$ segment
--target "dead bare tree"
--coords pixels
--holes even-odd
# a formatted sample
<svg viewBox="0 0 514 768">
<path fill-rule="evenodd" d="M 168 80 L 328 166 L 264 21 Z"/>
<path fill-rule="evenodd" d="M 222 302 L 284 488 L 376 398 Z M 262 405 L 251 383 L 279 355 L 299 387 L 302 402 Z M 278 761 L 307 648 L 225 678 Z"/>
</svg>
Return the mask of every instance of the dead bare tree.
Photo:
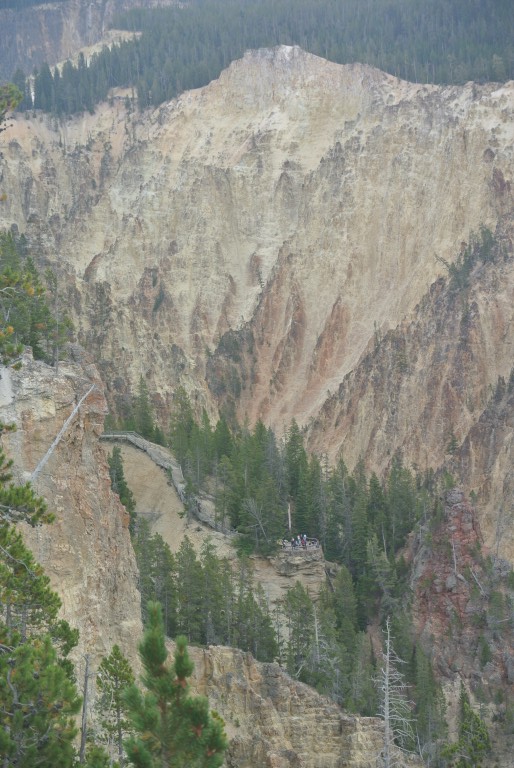
<svg viewBox="0 0 514 768">
<path fill-rule="evenodd" d="M 382 663 L 377 683 L 380 700 L 379 713 L 383 721 L 383 746 L 377 761 L 377 768 L 407 768 L 412 747 L 415 742 L 411 715 L 412 705 L 407 696 L 407 687 L 400 669 L 401 665 L 405 663 L 399 658 L 394 650 L 389 617 L 388 616 L 384 633 L 384 648 L 382 654 Z"/>
</svg>

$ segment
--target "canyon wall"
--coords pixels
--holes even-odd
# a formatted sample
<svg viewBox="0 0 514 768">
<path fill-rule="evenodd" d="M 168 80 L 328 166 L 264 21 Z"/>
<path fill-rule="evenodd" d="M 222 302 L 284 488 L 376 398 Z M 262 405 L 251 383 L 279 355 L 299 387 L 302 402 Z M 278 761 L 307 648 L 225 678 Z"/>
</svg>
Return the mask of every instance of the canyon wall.
<svg viewBox="0 0 514 768">
<path fill-rule="evenodd" d="M 458 288 L 448 279 L 435 282 L 411 315 L 389 333 L 376 335 L 359 364 L 341 383 L 336 392 L 329 397 L 310 427 L 309 442 L 315 450 L 326 450 L 326 434 L 330 435 L 333 444 L 352 467 L 360 456 L 365 456 L 369 466 L 379 471 L 387 467 L 396 451 L 422 472 L 445 465 L 468 494 L 475 492 L 485 542 L 498 553 L 514 562 L 514 536 L 512 526 L 512 482 L 514 400 L 513 396 L 514 264 L 512 223 L 508 220 L 498 234 L 501 245 L 496 263 L 477 262 L 464 287 Z"/>
<path fill-rule="evenodd" d="M 172 388 L 180 381 L 213 413 L 220 402 L 251 421 L 259 417 L 279 429 L 293 417 L 306 424 L 360 358 L 375 331 L 393 328 L 412 311 L 443 268 L 436 255 L 452 261 L 469 233 L 481 223 L 493 227 L 511 208 L 513 84 L 438 88 L 406 83 L 366 66 L 333 64 L 292 47 L 249 52 L 209 85 L 141 116 L 126 114 L 122 98 L 94 113 L 60 123 L 42 114 L 32 121 L 19 117 L 2 137 L 0 226 L 18 225 L 43 260 L 58 264 L 74 310 L 80 339 L 97 358 L 111 404 L 135 387 L 142 372 L 166 413 Z M 335 446 L 327 434 L 327 450 Z"/>
<path fill-rule="evenodd" d="M 191 649 L 195 664 L 194 687 L 197 692 L 208 695 L 212 706 L 224 717 L 230 742 L 225 762 L 228 768 L 376 768 L 377 758 L 381 748 L 381 725 L 379 719 L 348 716 L 331 701 L 317 694 L 309 687 L 292 679 L 276 664 L 259 664 L 248 654 L 232 649 L 220 647 L 211 647 L 205 650 Z M 415 760 L 405 762 L 414 768 L 420 764 Z"/>
</svg>

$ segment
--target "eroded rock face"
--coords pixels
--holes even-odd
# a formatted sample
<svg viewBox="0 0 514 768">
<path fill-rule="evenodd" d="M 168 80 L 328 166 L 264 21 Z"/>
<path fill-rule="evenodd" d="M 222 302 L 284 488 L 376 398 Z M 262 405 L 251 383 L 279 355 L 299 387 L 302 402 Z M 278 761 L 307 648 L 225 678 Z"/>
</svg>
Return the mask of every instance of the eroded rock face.
<svg viewBox="0 0 514 768">
<path fill-rule="evenodd" d="M 412 608 L 413 626 L 422 646 L 430 656 L 435 671 L 444 688 L 448 706 L 447 715 L 452 739 L 458 719 L 460 687 L 462 683 L 483 707 L 483 713 L 495 742 L 495 756 L 500 765 L 509 765 L 512 760 L 513 736 L 504 725 L 505 705 L 512 697 L 514 658 L 514 633 L 511 620 L 512 588 L 508 577 L 511 572 L 510 564 L 485 545 L 476 509 L 458 488 L 446 494 L 444 512 L 439 521 L 429 521 L 418 531 L 412 545 L 413 564 L 411 585 L 413 592 Z"/>
<path fill-rule="evenodd" d="M 381 746 L 380 720 L 348 716 L 334 703 L 318 694 L 309 687 L 291 679 L 277 664 L 256 663 L 251 655 L 232 649 L 220 647 L 211 647 L 206 650 L 192 649 L 192 655 L 195 661 L 194 688 L 198 692 L 209 696 L 211 704 L 225 719 L 230 742 L 226 762 L 227 768 L 376 768 L 377 759 Z M 413 760 L 412 767 L 420 764 Z"/>
<path fill-rule="evenodd" d="M 434 279 L 445 269 L 435 256 L 453 260 L 460 245 L 481 222 L 494 228 L 500 216 L 511 210 L 511 198 L 514 84 L 442 88 L 409 84 L 362 65 L 335 65 L 291 47 L 247 53 L 207 87 L 188 93 L 148 114 L 127 116 L 121 100 L 58 126 L 50 118 L 20 119 L 3 135 L 2 189 L 7 195 L 0 208 L 0 226 L 18 225 L 45 260 L 58 261 L 74 309 L 81 340 L 96 355 L 111 404 L 135 387 L 143 370 L 164 416 L 170 409 L 169 393 L 180 381 L 213 413 L 220 403 L 253 422 L 259 416 L 279 429 L 294 416 L 305 424 L 358 361 L 375 331 L 394 327 L 413 310 Z M 326 451 L 334 446 L 333 436 L 326 434 Z"/>
<path fill-rule="evenodd" d="M 393 330 L 374 339 L 359 364 L 341 383 L 337 391 L 326 402 L 310 428 L 310 446 L 318 451 L 324 449 L 329 435 L 336 452 L 340 451 L 350 466 L 354 466 L 360 456 L 365 456 L 369 467 L 381 471 L 388 466 L 396 450 L 420 470 L 436 469 L 445 463 L 467 492 L 475 491 L 485 543 L 514 563 L 514 544 L 511 509 L 514 411 L 511 342 L 514 332 L 514 266 L 511 225 L 508 220 L 498 234 L 505 249 L 495 264 L 477 263 L 464 290 L 453 290 L 448 280 L 435 282 L 410 317 Z M 448 449 L 453 434 L 456 443 L 453 458 Z"/>
<path fill-rule="evenodd" d="M 79 646 L 74 652 L 80 668 L 86 651 L 96 660 L 111 650 L 113 644 L 118 643 L 133 661 L 136 657 L 136 645 L 141 634 L 140 597 L 137 588 L 137 571 L 128 529 L 128 517 L 118 498 L 111 491 L 106 459 L 98 440 L 106 410 L 102 384 L 92 364 L 61 363 L 58 371 L 25 355 L 21 371 L 1 370 L 0 419 L 17 425 L 17 431 L 5 437 L 7 454 L 14 459 L 14 479 L 25 482 L 46 453 L 79 399 L 94 383 L 97 387 L 86 399 L 53 453 L 34 481 L 36 491 L 47 500 L 49 509 L 55 513 L 56 518 L 53 524 L 35 529 L 24 526 L 23 533 L 27 544 L 44 568 L 62 601 L 62 617 L 80 630 Z"/>
</svg>

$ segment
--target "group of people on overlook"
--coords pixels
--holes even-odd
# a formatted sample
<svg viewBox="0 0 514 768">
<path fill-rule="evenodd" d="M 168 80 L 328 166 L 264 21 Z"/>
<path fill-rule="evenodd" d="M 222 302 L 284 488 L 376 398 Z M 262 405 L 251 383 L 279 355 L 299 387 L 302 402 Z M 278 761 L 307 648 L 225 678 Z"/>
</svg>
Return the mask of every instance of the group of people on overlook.
<svg viewBox="0 0 514 768">
<path fill-rule="evenodd" d="M 291 540 L 284 538 L 282 540 L 282 549 L 294 549 L 301 548 L 306 549 L 309 547 L 315 548 L 319 547 L 319 541 L 315 538 L 310 538 L 308 539 L 306 534 L 299 534 L 295 537 L 292 537 Z"/>
</svg>

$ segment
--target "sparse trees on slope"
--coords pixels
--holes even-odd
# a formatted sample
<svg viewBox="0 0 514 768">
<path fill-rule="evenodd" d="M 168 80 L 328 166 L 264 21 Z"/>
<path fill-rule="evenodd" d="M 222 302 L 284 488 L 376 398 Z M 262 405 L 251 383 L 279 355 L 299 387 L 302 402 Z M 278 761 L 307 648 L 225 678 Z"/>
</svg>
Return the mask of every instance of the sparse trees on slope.
<svg viewBox="0 0 514 768">
<path fill-rule="evenodd" d="M 18 105 L 22 98 L 22 94 L 16 86 L 12 83 L 8 83 L 0 86 L 0 132 L 6 128 L 1 126 L 5 120 L 7 113 L 13 110 Z"/>
</svg>

